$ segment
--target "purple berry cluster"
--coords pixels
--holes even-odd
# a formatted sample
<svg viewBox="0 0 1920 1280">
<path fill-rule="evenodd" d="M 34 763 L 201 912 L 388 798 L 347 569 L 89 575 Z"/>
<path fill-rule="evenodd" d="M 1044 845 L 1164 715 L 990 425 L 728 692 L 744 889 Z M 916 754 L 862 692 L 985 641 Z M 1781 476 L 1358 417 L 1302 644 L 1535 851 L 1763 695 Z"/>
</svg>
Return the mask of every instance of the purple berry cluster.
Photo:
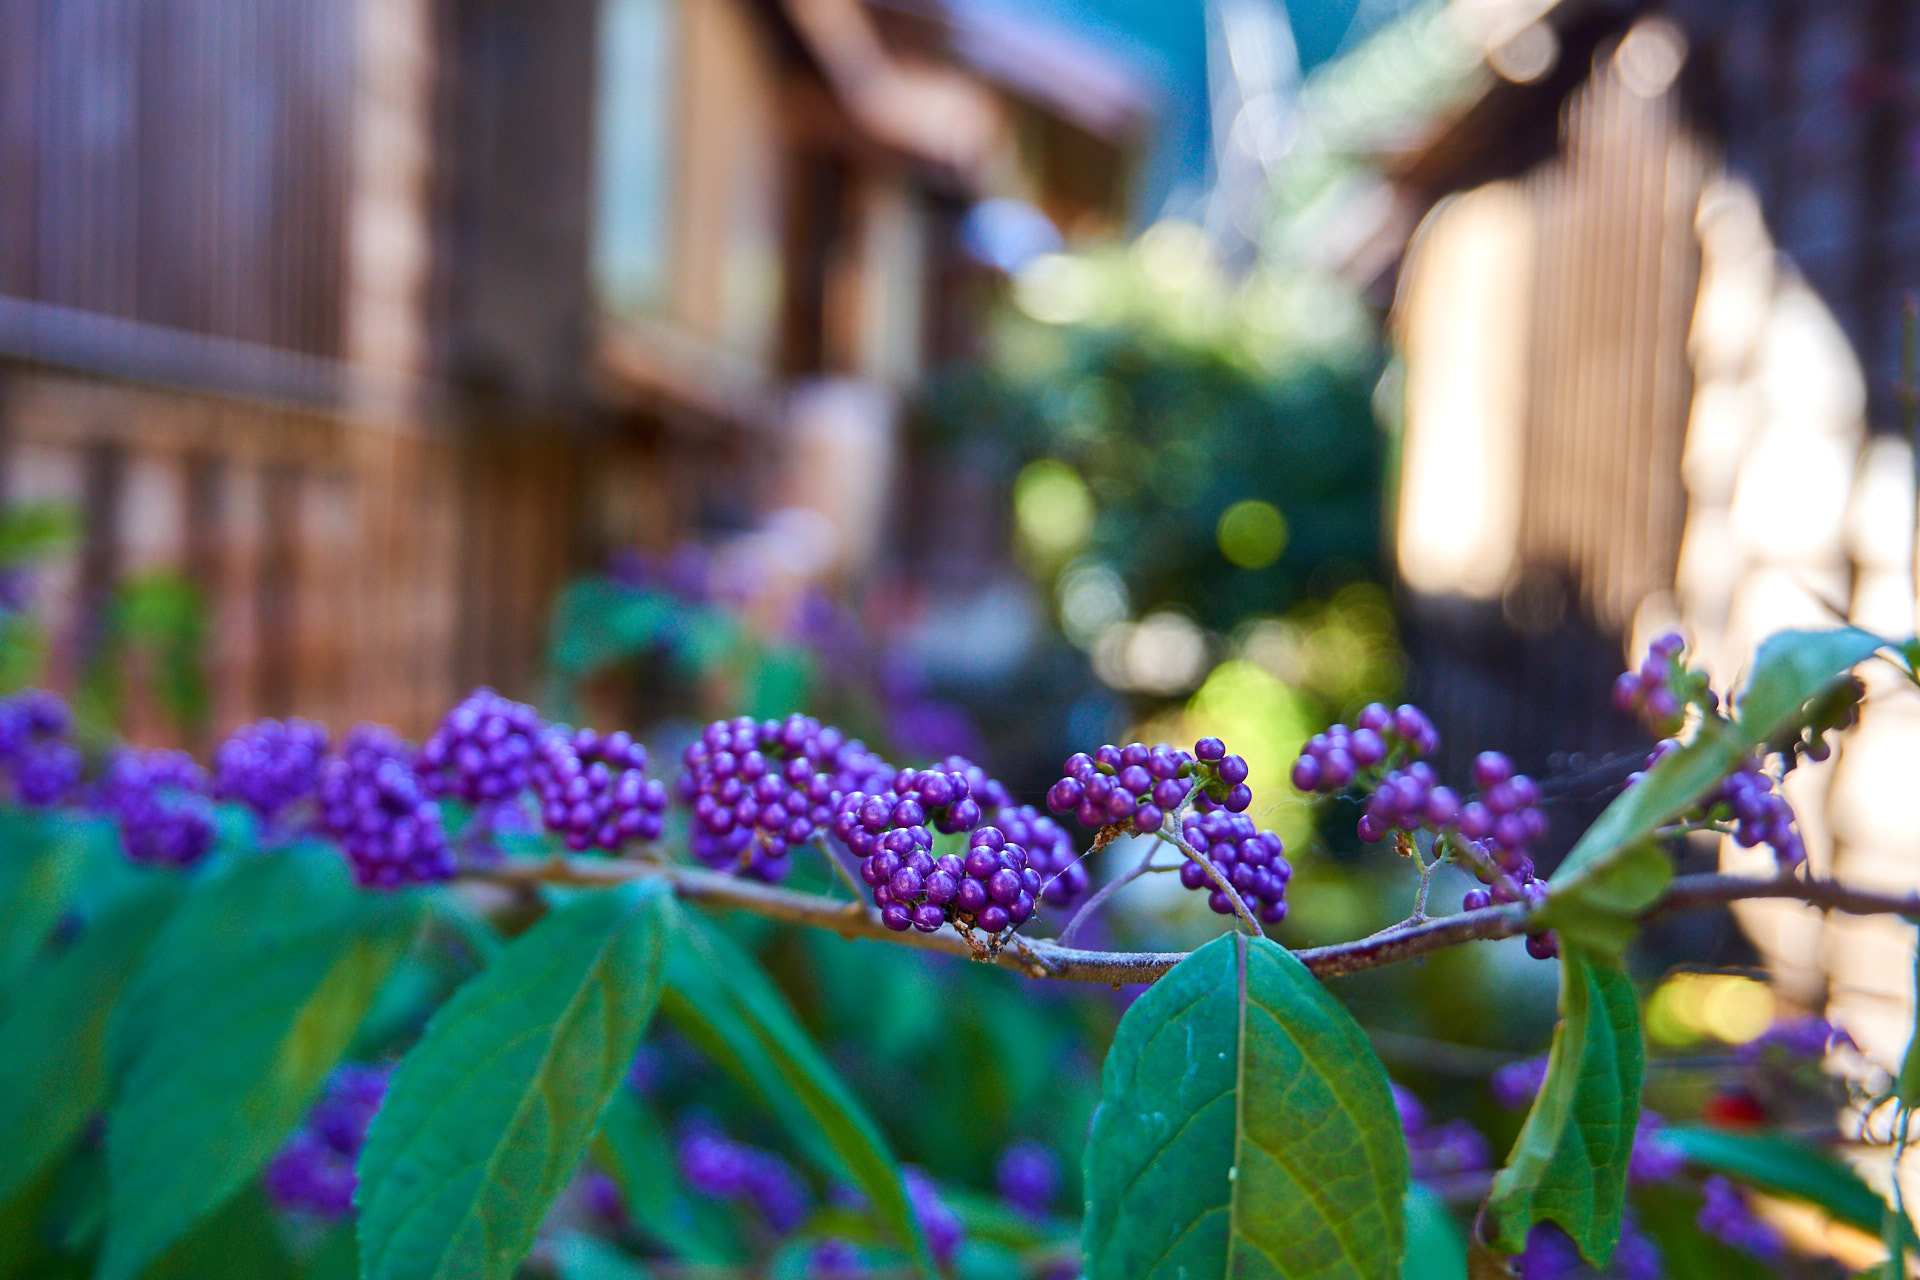
<svg viewBox="0 0 1920 1280">
<path fill-rule="evenodd" d="M 1630 1215 L 1622 1219 L 1620 1236 L 1607 1269 L 1598 1275 L 1583 1263 L 1575 1243 L 1554 1224 L 1542 1222 L 1532 1228 L 1524 1251 L 1512 1260 L 1515 1271 L 1524 1280 L 1662 1280 L 1666 1272 L 1658 1247 Z"/>
<path fill-rule="evenodd" d="M 83 764 L 81 754 L 66 738 L 71 720 L 67 707 L 57 695 L 37 690 L 28 690 L 0 700 L 0 773 L 10 785 L 11 797 L 26 808 L 49 808 L 71 798 L 80 782 Z"/>
<path fill-rule="evenodd" d="M 648 759 L 646 749 L 623 730 L 605 735 L 585 729 L 570 732 L 558 728 L 541 739 L 529 771 L 546 829 L 562 838 L 568 848 L 578 852 L 593 848 L 616 853 L 628 840 L 657 840 L 661 835 L 668 798 L 664 784 L 645 775 Z"/>
<path fill-rule="evenodd" d="M 1490 1079 L 1490 1090 L 1496 1103 L 1504 1109 L 1517 1110 L 1531 1105 L 1546 1077 L 1549 1061 L 1546 1054 L 1506 1064 L 1496 1070 Z"/>
<path fill-rule="evenodd" d="M 1192 754 L 1160 743 L 1150 748 L 1137 742 L 1122 749 L 1107 743 L 1091 754 L 1077 753 L 1065 763 L 1066 775 L 1051 787 L 1045 801 L 1053 813 L 1073 816 L 1086 828 L 1123 825 L 1143 835 L 1159 831 L 1170 814 L 1190 798 L 1202 812 L 1223 808 L 1237 814 L 1251 805 L 1247 761 L 1229 753 L 1217 737 L 1198 741 Z"/>
<path fill-rule="evenodd" d="M 1733 839 L 1743 847 L 1770 846 L 1782 868 L 1793 868 L 1805 860 L 1807 850 L 1797 829 L 1791 804 L 1776 790 L 1775 780 L 1767 773 L 1760 756 L 1754 755 L 1700 797 L 1697 804 L 1681 816 L 1683 821 L 1717 821 L 1733 823 Z M 1681 747 L 1676 738 L 1659 741 L 1647 760 L 1647 770 Z M 1625 784 L 1632 787 L 1645 775 L 1643 771 L 1629 774 Z"/>
<path fill-rule="evenodd" d="M 1061 1178 L 1060 1162 L 1050 1149 L 1036 1142 L 1027 1141 L 1014 1144 L 1003 1151 L 996 1165 L 996 1186 L 1002 1198 L 1017 1211 L 1029 1217 L 1040 1218 L 1047 1214 L 1059 1190 Z"/>
<path fill-rule="evenodd" d="M 1662 1133 L 1665 1123 L 1659 1114 L 1647 1109 L 1641 1109 L 1632 1146 L 1629 1153 L 1628 1172 L 1629 1181 L 1636 1185 L 1673 1181 L 1682 1174 L 1686 1158 L 1669 1138 Z"/>
<path fill-rule="evenodd" d="M 1409 1156 L 1411 1177 L 1420 1181 L 1430 1181 L 1458 1174 L 1475 1173 L 1492 1167 L 1492 1150 L 1486 1137 L 1467 1120 L 1457 1119 L 1440 1124 L 1431 1123 L 1418 1097 L 1397 1083 L 1392 1083 L 1392 1092 L 1402 1124 Z"/>
<path fill-rule="evenodd" d="M 1364 708 L 1351 728 L 1338 723 L 1307 741 L 1291 772 L 1295 786 L 1306 792 L 1337 793 L 1357 784 L 1371 787 L 1355 830 L 1362 841 L 1372 843 L 1395 833 L 1429 832 L 1447 841 L 1486 888 L 1470 890 L 1463 896 L 1463 909 L 1476 910 L 1494 903 L 1536 902 L 1546 893 L 1527 852 L 1549 828 L 1536 784 L 1500 752 L 1480 752 L 1470 769 L 1476 793 L 1464 802 L 1454 789 L 1440 783 L 1436 771 L 1422 757 L 1438 749 L 1439 737 L 1426 713 L 1408 703 L 1392 710 L 1377 702 Z M 1538 959 L 1558 954 L 1557 938 L 1549 931 L 1528 936 L 1527 949 Z"/>
<path fill-rule="evenodd" d="M 1775 1228 L 1757 1217 L 1744 1194 L 1724 1177 L 1710 1176 L 1701 1184 L 1704 1198 L 1695 1222 L 1703 1232 L 1740 1251 L 1766 1262 L 1776 1261 L 1784 1251 L 1784 1241 Z"/>
<path fill-rule="evenodd" d="M 198 862 L 213 846 L 216 834 L 214 810 L 208 795 L 208 774 L 184 752 L 123 749 L 113 755 L 98 783 L 98 806 L 115 821 L 126 857 L 137 863 L 182 867 Z"/>
<path fill-rule="evenodd" d="M 356 1184 L 355 1165 L 371 1122 L 384 1096 L 392 1069 L 347 1064 L 336 1069 L 302 1129 L 293 1135 L 270 1162 L 263 1177 L 269 1194 L 282 1209 L 328 1218 L 341 1218 L 350 1212 Z"/>
<path fill-rule="evenodd" d="M 1377 702 L 1362 709 L 1352 728 L 1339 723 L 1308 740 L 1292 769 L 1292 782 L 1302 791 L 1335 794 L 1357 784 L 1368 789 L 1366 806 L 1355 827 L 1360 840 L 1371 844 L 1394 834 L 1426 830 L 1448 843 L 1485 887 L 1466 892 L 1462 908 L 1475 911 L 1493 903 L 1536 902 L 1546 893 L 1527 851 L 1546 835 L 1548 823 L 1536 784 L 1500 752 L 1480 752 L 1470 770 L 1476 793 L 1464 802 L 1458 792 L 1442 783 L 1425 757 L 1438 749 L 1439 737 L 1427 714 L 1409 703 L 1392 709 Z M 1527 937 L 1528 953 L 1542 959 L 1558 954 L 1557 938 L 1547 930 Z"/>
<path fill-rule="evenodd" d="M 1450 827 L 1473 855 L 1468 865 L 1484 887 L 1463 894 L 1462 909 L 1477 910 L 1494 903 L 1538 902 L 1546 893 L 1545 883 L 1537 877 L 1527 849 L 1547 832 L 1547 820 L 1538 805 L 1538 788 L 1528 776 L 1514 772 L 1509 759 L 1497 752 L 1483 752 L 1473 761 L 1472 776 L 1480 794 L 1461 808 Z M 1544 960 L 1558 954 L 1557 938 L 1550 930 L 1527 936 L 1528 954 Z"/>
<path fill-rule="evenodd" d="M 214 796 L 244 804 L 269 830 L 284 827 L 288 811 L 317 794 L 329 744 L 327 729 L 317 723 L 299 719 L 279 720 L 268 719 L 238 729 L 216 749 L 213 766 Z"/>
<path fill-rule="evenodd" d="M 1647 656 L 1638 668 L 1624 672 L 1617 678 L 1611 692 L 1614 707 L 1626 714 L 1639 714 L 1658 730 L 1670 732 L 1679 726 L 1686 703 L 1677 685 L 1686 671 L 1679 659 L 1685 647 L 1684 638 L 1676 632 L 1667 632 L 1652 640 Z"/>
<path fill-rule="evenodd" d="M 446 840 L 439 803 L 427 797 L 414 770 L 414 755 L 408 744 L 385 727 L 363 724 L 351 731 L 338 756 L 328 761 L 322 773 L 319 795 L 320 826 L 341 845 L 359 885 L 386 888 L 451 879 L 457 869 L 457 860 Z"/>
<path fill-rule="evenodd" d="M 1079 898 L 1089 888 L 1089 877 L 1069 833 L 1052 819 L 1029 805 L 1004 807 L 988 815 L 989 819 L 1005 836 L 1008 842 L 1025 850 L 1029 866 L 1038 874 L 1042 886 L 1038 896 L 1039 901 L 1056 908 L 1064 908 Z"/>
<path fill-rule="evenodd" d="M 421 746 L 415 768 L 427 793 L 434 796 L 451 795 L 471 805 L 499 802 L 518 796 L 532 783 L 536 748 L 546 727 L 534 708 L 508 699 L 483 686 L 453 708 Z"/>
<path fill-rule="evenodd" d="M 784 1236 L 799 1226 L 812 1206 L 805 1183 L 784 1160 L 770 1152 L 736 1142 L 702 1125 L 693 1125 L 683 1132 L 678 1145 L 678 1156 L 684 1178 L 693 1190 L 707 1197 L 748 1200 L 773 1231 Z"/>
<path fill-rule="evenodd" d="M 1362 840 L 1372 843 L 1393 831 L 1429 830 L 1437 834 L 1454 830 L 1465 840 L 1485 842 L 1503 864 L 1523 861 L 1527 850 L 1545 835 L 1548 825 L 1536 784 L 1527 775 L 1516 773 L 1507 757 L 1497 752 L 1483 752 L 1475 759 L 1471 771 L 1478 793 L 1464 804 L 1454 789 L 1440 784 L 1430 764 L 1417 760 L 1385 774 L 1373 791 L 1356 829 Z"/>
<path fill-rule="evenodd" d="M 1758 756 L 1748 758 L 1734 771 L 1701 798 L 1701 808 L 1708 816 L 1728 816 L 1734 823 L 1733 839 L 1743 847 L 1752 848 L 1763 843 L 1771 847 L 1782 868 L 1796 867 L 1807 858 L 1804 843 L 1794 824 L 1795 816 L 1789 802 L 1775 790 L 1774 781 L 1765 771 Z"/>
<path fill-rule="evenodd" d="M 884 925 L 895 931 L 935 932 L 948 920 L 996 936 L 1031 919 L 1043 882 L 1021 846 L 1010 842 L 998 827 L 978 826 L 981 814 L 964 773 L 906 769 L 899 772 L 890 790 L 874 794 L 854 791 L 842 799 L 831 830 L 861 860 L 860 875 L 871 888 Z M 965 855 L 952 851 L 935 857 L 930 825 L 946 835 L 971 830 Z"/>
<path fill-rule="evenodd" d="M 769 882 L 781 880 L 789 869 L 791 851 L 833 823 L 836 805 L 844 794 L 874 785 L 893 771 L 862 744 L 814 718 L 796 713 L 783 720 L 756 721 L 748 717 L 713 722 L 683 752 L 684 772 L 676 785 L 676 798 L 692 811 L 691 850 L 706 865 Z"/>
<path fill-rule="evenodd" d="M 936 1183 L 924 1170 L 912 1165 L 902 1165 L 902 1174 L 909 1203 L 925 1235 L 934 1260 L 943 1270 L 951 1265 L 964 1236 L 964 1228 L 958 1216 L 945 1202 Z"/>
<path fill-rule="evenodd" d="M 1408 703 L 1392 710 L 1380 703 L 1371 703 L 1360 712 L 1353 727 L 1338 723 L 1309 739 L 1292 769 L 1291 779 L 1301 792 L 1339 793 L 1369 770 L 1382 767 L 1392 769 L 1404 762 L 1432 755 L 1439 747 L 1439 735 L 1424 711 Z"/>
<path fill-rule="evenodd" d="M 811 1280 L 855 1280 L 868 1274 L 868 1269 L 860 1250 L 849 1241 L 838 1237 L 830 1237 L 818 1241 L 808 1253 L 806 1276 Z"/>
<path fill-rule="evenodd" d="M 1186 844 L 1213 864 L 1224 875 L 1250 911 L 1263 923 L 1276 924 L 1285 919 L 1287 908 L 1285 897 L 1292 870 L 1278 835 L 1258 829 L 1244 814 L 1216 810 L 1202 814 L 1189 812 L 1183 820 L 1181 834 Z M 1180 866 L 1179 876 L 1184 888 L 1209 891 L 1208 905 L 1216 914 L 1234 914 L 1233 901 L 1215 882 L 1200 863 L 1190 858 Z"/>
<path fill-rule="evenodd" d="M 1835 1048 L 1855 1048 L 1851 1035 L 1817 1014 L 1779 1020 L 1759 1036 L 1737 1047 L 1735 1053 L 1740 1062 L 1747 1065 L 1792 1064 L 1818 1061 Z"/>
<path fill-rule="evenodd" d="M 969 797 L 980 806 L 983 821 L 998 828 L 1010 844 L 1017 845 L 1026 852 L 1029 866 L 1040 875 L 1042 886 L 1038 899 L 1056 907 L 1066 907 L 1087 890 L 1089 880 L 1069 832 L 1031 805 L 1016 805 L 1008 789 L 979 766 L 961 756 L 948 756 L 933 766 L 933 771 L 960 775 L 967 781 Z"/>
</svg>

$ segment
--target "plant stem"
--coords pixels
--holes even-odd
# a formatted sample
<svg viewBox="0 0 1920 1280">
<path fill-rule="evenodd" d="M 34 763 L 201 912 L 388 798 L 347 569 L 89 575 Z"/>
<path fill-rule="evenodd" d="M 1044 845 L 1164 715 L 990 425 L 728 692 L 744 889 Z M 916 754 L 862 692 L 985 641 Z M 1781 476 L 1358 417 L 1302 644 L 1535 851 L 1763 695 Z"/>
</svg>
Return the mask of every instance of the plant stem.
<svg viewBox="0 0 1920 1280">
<path fill-rule="evenodd" d="M 862 902 L 846 902 L 681 865 L 581 857 L 515 861 L 467 874 L 469 880 L 525 889 L 545 883 L 591 887 L 651 877 L 667 882 L 678 896 L 794 923 L 829 929 L 847 938 L 866 938 L 1004 964 L 1034 978 L 1119 984 L 1153 982 L 1187 957 L 1181 952 L 1126 953 L 1078 950 L 1056 941 L 1013 936 L 997 956 L 982 956 L 950 926 L 932 934 L 890 932 L 880 922 L 878 912 Z M 1318 976 L 1328 978 L 1397 963 L 1468 942 L 1517 936 L 1528 931 L 1529 907 L 1514 902 L 1442 917 L 1349 942 L 1297 950 L 1292 954 Z M 1641 918 L 1705 909 L 1747 899 L 1794 899 L 1820 908 L 1858 915 L 1888 914 L 1920 919 L 1920 894 L 1879 892 L 1828 880 L 1783 876 L 1762 880 L 1714 873 L 1677 877 Z"/>
<path fill-rule="evenodd" d="M 1246 931 L 1254 936 L 1264 936 L 1264 930 L 1226 876 L 1211 859 L 1194 848 L 1177 828 L 1169 832 L 1162 829 L 1160 836 L 1174 844 L 1189 858 L 1202 866 L 1217 889 L 1225 894 Z"/>
<path fill-rule="evenodd" d="M 849 886 L 857 903 L 866 900 L 868 890 L 857 873 L 846 861 L 837 842 L 827 839 L 823 834 L 817 834 L 810 842 L 818 848 L 843 882 Z"/>
<path fill-rule="evenodd" d="M 1099 889 L 1078 909 L 1058 935 L 1057 942 L 1063 946 L 1067 945 L 1085 920 L 1120 889 L 1153 870 L 1152 861 L 1158 848 L 1150 843 L 1146 855 L 1137 866 L 1110 881 Z"/>
</svg>

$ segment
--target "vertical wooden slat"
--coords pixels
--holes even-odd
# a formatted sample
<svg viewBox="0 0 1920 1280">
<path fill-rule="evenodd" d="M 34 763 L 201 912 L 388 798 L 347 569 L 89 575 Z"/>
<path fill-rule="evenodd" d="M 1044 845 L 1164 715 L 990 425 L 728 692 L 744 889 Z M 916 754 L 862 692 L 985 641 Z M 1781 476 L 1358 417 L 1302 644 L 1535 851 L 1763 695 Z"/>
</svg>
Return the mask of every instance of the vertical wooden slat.
<svg viewBox="0 0 1920 1280">
<path fill-rule="evenodd" d="M 0 183 L 0 293 L 33 297 L 39 279 L 36 243 L 40 218 L 36 197 L 41 188 L 41 72 L 44 61 L 41 51 L 40 5 L 29 3 L 0 4 L 0 173 L 6 176 Z"/>
<path fill-rule="evenodd" d="M 257 700 L 264 715 L 285 716 L 293 712 L 298 686 L 296 659 L 300 620 L 296 615 L 301 554 L 299 535 L 302 493 L 298 471 L 286 464 L 270 464 L 261 476 L 263 544 L 254 587 L 260 645 L 256 672 Z"/>
</svg>

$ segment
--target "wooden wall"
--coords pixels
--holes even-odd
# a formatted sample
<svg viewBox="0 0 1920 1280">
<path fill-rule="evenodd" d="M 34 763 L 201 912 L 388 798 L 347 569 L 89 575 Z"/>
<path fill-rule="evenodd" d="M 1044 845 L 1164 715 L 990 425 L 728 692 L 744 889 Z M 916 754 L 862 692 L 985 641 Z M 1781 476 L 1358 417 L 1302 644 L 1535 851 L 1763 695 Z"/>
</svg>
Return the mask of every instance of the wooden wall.
<svg viewBox="0 0 1920 1280">
<path fill-rule="evenodd" d="M 1688 509 L 1680 471 L 1694 389 L 1688 347 L 1701 267 L 1695 217 L 1719 160 L 1682 103 L 1684 43 L 1673 26 L 1654 18 L 1598 46 L 1589 73 L 1560 105 L 1558 144 L 1501 188 L 1527 230 L 1507 247 L 1521 258 L 1519 296 L 1485 303 L 1514 309 L 1518 317 L 1476 313 L 1471 288 L 1423 302 L 1444 312 L 1438 327 L 1511 334 L 1473 377 L 1515 389 L 1514 425 L 1468 479 L 1496 490 L 1420 496 L 1469 507 L 1481 500 L 1518 505 L 1500 524 L 1504 580 L 1408 594 L 1404 609 L 1414 697 L 1451 728 L 1457 767 L 1483 746 L 1510 751 L 1529 769 L 1566 774 L 1566 812 L 1554 818 L 1560 834 L 1571 835 L 1597 807 L 1607 783 L 1625 774 L 1639 729 L 1610 708 L 1606 695 L 1644 601 L 1671 596 Z M 1421 443 L 1423 361 L 1446 360 L 1442 342 L 1427 350 L 1405 332 L 1408 394 L 1402 485 L 1418 486 L 1422 478 L 1408 470 L 1422 455 L 1446 460 L 1455 446 L 1445 439 Z M 1447 266 L 1431 256 L 1441 237 L 1416 238 L 1403 268 L 1402 302 L 1422 297 L 1423 273 Z M 1440 412 L 1426 415 L 1447 430 L 1461 426 Z"/>
<path fill-rule="evenodd" d="M 340 355 L 343 339 L 342 292 L 350 132 L 354 95 L 356 6 L 319 0 L 102 0 L 96 3 L 0 4 L 0 295 L 314 355 Z"/>
<path fill-rule="evenodd" d="M 398 433 L 332 411 L 123 383 L 29 366 L 0 364 L 0 484 L 9 502 L 41 500 L 66 504 L 83 516 L 81 541 L 41 574 L 40 603 L 54 642 L 53 683 L 72 687 L 106 590 L 129 576 L 160 568 L 184 573 L 199 589 L 207 608 L 213 733 L 265 715 L 305 714 L 341 729 L 360 718 L 379 718 L 420 733 L 473 684 L 487 681 L 524 695 L 535 688 L 548 601 L 575 561 L 586 470 L 579 451 L 539 437 L 478 431 Z M 152 701 L 135 691 L 128 732 L 137 739 L 162 742 L 174 736 Z"/>
</svg>

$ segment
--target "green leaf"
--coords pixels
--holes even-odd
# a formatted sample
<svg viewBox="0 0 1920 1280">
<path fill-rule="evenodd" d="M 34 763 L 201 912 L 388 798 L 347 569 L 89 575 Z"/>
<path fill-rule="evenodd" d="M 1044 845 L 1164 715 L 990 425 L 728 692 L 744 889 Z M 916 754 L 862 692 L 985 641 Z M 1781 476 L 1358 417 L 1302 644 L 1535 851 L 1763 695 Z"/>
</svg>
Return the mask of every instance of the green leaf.
<svg viewBox="0 0 1920 1280">
<path fill-rule="evenodd" d="M 1603 874 L 1623 860 L 1646 861 L 1637 851 L 1655 831 L 1689 807 L 1700 794 L 1740 764 L 1753 749 L 1791 725 L 1807 703 L 1886 643 L 1878 637 L 1851 629 L 1781 632 L 1761 644 L 1733 723 L 1710 718 L 1693 741 L 1663 758 L 1635 785 L 1624 790 L 1582 835 L 1550 881 L 1549 915 L 1556 911 L 1576 928 L 1596 923 L 1589 940 L 1616 951 L 1606 917 L 1622 918 L 1651 903 L 1665 885 L 1644 871 L 1610 879 Z"/>
<path fill-rule="evenodd" d="M 1747 1133 L 1697 1126 L 1674 1126 L 1661 1129 L 1661 1141 L 1699 1168 L 1729 1176 L 1764 1191 L 1809 1201 L 1837 1220 L 1876 1235 L 1880 1233 L 1886 1204 L 1849 1166 L 1805 1142 L 1774 1133 Z"/>
<path fill-rule="evenodd" d="M 0 809 L 0 987 L 6 987 L 36 953 L 66 909 L 79 884 L 87 851 L 79 829 L 56 816 Z"/>
<path fill-rule="evenodd" d="M 1906 1213 L 1897 1181 L 1893 1184 L 1894 1202 L 1885 1205 L 1883 1210 L 1881 1238 L 1887 1252 L 1884 1270 L 1890 1280 L 1899 1280 L 1907 1275 L 1907 1259 L 1916 1244 L 1915 1231 Z"/>
<path fill-rule="evenodd" d="M 65 1150 L 90 1118 L 102 1111 L 107 1098 L 106 1045 L 109 1016 L 147 948 L 180 895 L 177 880 L 153 882 L 89 925 L 68 950 L 29 969 L 18 996 L 0 1023 L 0 1132 L 8 1136 L 0 1146 L 0 1205 L 12 1198 Z"/>
<path fill-rule="evenodd" d="M 1015 1208 L 1002 1198 L 956 1186 L 942 1186 L 941 1199 L 960 1221 L 967 1239 L 986 1241 L 1008 1249 L 1023 1251 L 1058 1245 L 1071 1232 L 1073 1252 L 1077 1253 L 1077 1221 L 1067 1222 L 1052 1217 L 1038 1218 Z"/>
<path fill-rule="evenodd" d="M 595 1142 L 596 1156 L 620 1188 L 623 1205 L 640 1231 L 678 1257 L 693 1262 L 725 1265 L 741 1261 L 737 1243 L 730 1238 L 725 1214 L 710 1213 L 715 1207 L 709 1199 L 689 1195 L 677 1174 L 677 1157 L 651 1108 L 624 1091 L 618 1091 L 608 1107 Z"/>
<path fill-rule="evenodd" d="M 145 1271 L 141 1280 L 202 1280 L 216 1276 L 245 1277 L 249 1280 L 297 1280 L 302 1275 L 282 1236 L 276 1217 L 257 1181 L 242 1188 Z"/>
<path fill-rule="evenodd" d="M 1739 765 L 1754 745 L 1718 721 L 1707 721 L 1695 740 L 1661 758 L 1636 784 L 1625 789 L 1582 835 L 1549 882 L 1553 897 L 1561 897 L 1567 906 L 1591 892 L 1587 884 L 1630 850 L 1644 846 L 1653 833 L 1689 807 L 1698 796 Z"/>
<path fill-rule="evenodd" d="M 1644 1057 L 1636 996 L 1629 978 L 1617 963 L 1588 957 L 1578 947 L 1564 947 L 1561 962 L 1561 1023 L 1555 1030 L 1547 1075 L 1504 1168 L 1496 1175 L 1484 1217 L 1492 1227 L 1491 1244 L 1508 1253 L 1520 1253 L 1532 1224 L 1549 1219 L 1562 1227 L 1597 1268 L 1606 1265 L 1617 1242 L 1624 1202 L 1628 1161 L 1639 1116 Z"/>
<path fill-rule="evenodd" d="M 1647 841 L 1621 849 L 1615 856 L 1594 866 L 1575 888 L 1550 894 L 1535 919 L 1557 930 L 1564 941 L 1598 955 L 1616 958 L 1639 932 L 1639 915 L 1659 898 L 1673 877 L 1672 861 L 1656 843 Z"/>
<path fill-rule="evenodd" d="M 642 655 L 663 635 L 671 619 L 671 603 L 657 593 L 632 591 L 601 577 L 588 577 L 569 584 L 556 601 L 548 663 L 559 674 L 579 680 L 618 661 Z"/>
<path fill-rule="evenodd" d="M 650 1273 L 638 1260 L 602 1239 L 586 1233 L 574 1232 L 562 1237 L 554 1243 L 553 1254 L 559 1280 L 646 1280 Z"/>
<path fill-rule="evenodd" d="M 1920 1016 L 1917 1016 L 1915 1029 L 1912 1035 L 1896 1081 L 1895 1096 L 1904 1108 L 1911 1111 L 1920 1105 Z M 1915 1008 L 1920 1011 L 1920 947 L 1916 947 Z"/>
<path fill-rule="evenodd" d="M 1771 636 L 1758 647 L 1745 689 L 1739 701 L 1736 716 L 1742 736 L 1752 745 L 1765 741 L 1791 725 L 1802 706 L 1888 643 L 1882 638 L 1854 628 L 1784 631 Z"/>
<path fill-rule="evenodd" d="M 828 1176 L 847 1181 L 865 1195 L 877 1217 L 909 1251 L 923 1275 L 935 1274 L 922 1229 L 909 1204 L 899 1167 L 874 1122 L 819 1052 L 789 1006 L 754 959 L 713 926 L 693 913 L 683 913 L 669 954 L 663 1010 L 706 1055 L 753 1087 L 800 1147 Z"/>
<path fill-rule="evenodd" d="M 315 846 L 239 861 L 189 894 L 154 940 L 113 1017 L 108 1034 L 110 1224 L 100 1272 L 102 1280 L 129 1280 L 252 1177 L 297 1124 L 351 1039 L 378 988 L 417 932 L 419 912 L 411 896 L 365 894 L 353 888 L 339 855 Z"/>
<path fill-rule="evenodd" d="M 614 1091 L 623 1079 L 655 1007 L 672 903 L 663 885 L 637 883 L 579 894 L 502 949 L 485 971 L 459 989 L 434 1016 L 419 1043 L 400 1063 L 359 1160 L 359 1236 L 364 1280 L 511 1276 L 530 1247 L 551 1202 L 572 1175 Z"/>
<path fill-rule="evenodd" d="M 1361 1028 L 1290 953 L 1272 942 L 1235 933 L 1222 936 L 1193 953 L 1139 998 L 1121 1021 L 1105 1063 L 1102 1100 L 1084 1156 L 1088 1204 L 1083 1237 L 1088 1280 L 1199 1280 L 1203 1277 L 1393 1277 L 1401 1274 L 1408 1165 L 1402 1130 L 1388 1081 Z"/>
<path fill-rule="evenodd" d="M 1466 1239 L 1460 1227 L 1439 1197 L 1423 1184 L 1416 1182 L 1409 1186 L 1406 1198 L 1407 1248 L 1400 1280 L 1467 1280 Z"/>
<path fill-rule="evenodd" d="M 1690 1185 L 1670 1183 L 1651 1188 L 1636 1198 L 1635 1207 L 1639 1229 L 1652 1239 L 1659 1251 L 1663 1270 L 1668 1280 L 1776 1280 L 1776 1271 L 1749 1254 L 1701 1231 L 1696 1221 L 1704 1197 Z"/>
</svg>

